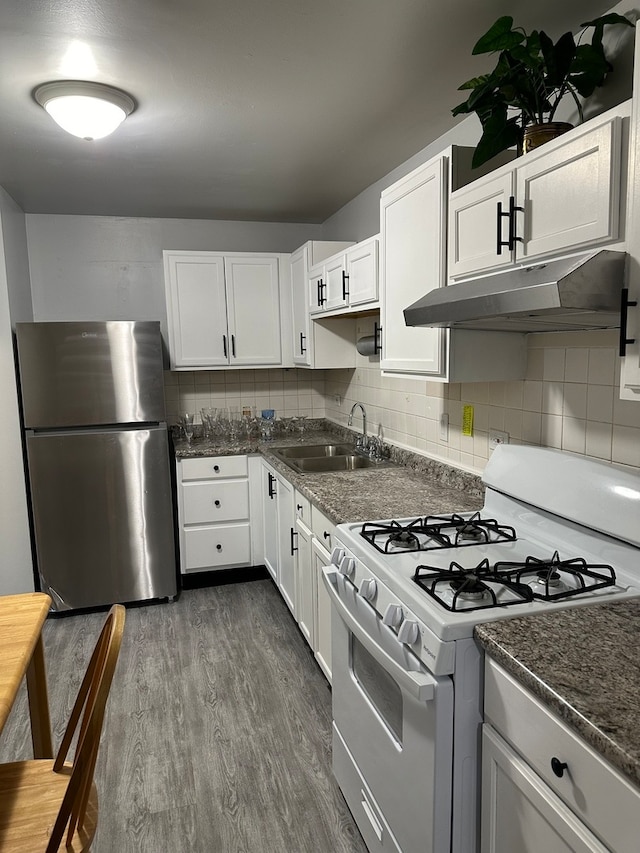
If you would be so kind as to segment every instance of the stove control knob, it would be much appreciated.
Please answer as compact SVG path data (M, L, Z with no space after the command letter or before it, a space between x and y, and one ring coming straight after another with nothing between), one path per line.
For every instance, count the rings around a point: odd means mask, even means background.
M341 574L345 575L347 577L351 577L355 569L355 559L351 557L343 556L339 563L338 567Z
M359 593L366 601L372 601L376 595L377 589L377 585L375 579L371 578L363 579L359 588Z
M383 623L388 626L397 627L401 624L404 617L404 614L401 606L397 604L389 604L386 609L383 618Z
M408 645L413 645L419 637L419 627L417 622L413 620L405 619L399 629L398 636L399 641Z
M338 547L334 547L331 553L330 564L337 568L344 556L344 549Z

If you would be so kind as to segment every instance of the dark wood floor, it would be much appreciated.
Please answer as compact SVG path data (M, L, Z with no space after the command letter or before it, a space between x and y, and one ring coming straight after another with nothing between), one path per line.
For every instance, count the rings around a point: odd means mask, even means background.
M92 853L188 853L366 853L366 849L331 773L331 692L282 599L270 580L256 580L184 591L176 603L128 608L123 646L110 697L97 775L100 798L100 821ZM101 613L48 619L44 633L54 741L58 743L83 671L105 615ZM0 740L0 761L31 756L24 688Z

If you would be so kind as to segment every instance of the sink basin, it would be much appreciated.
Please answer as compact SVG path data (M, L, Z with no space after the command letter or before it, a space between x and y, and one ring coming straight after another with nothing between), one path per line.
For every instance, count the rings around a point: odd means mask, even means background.
M326 457L345 456L353 454L353 445L343 444L321 444L319 445L302 445L291 447L283 448L273 451L276 455L283 459L290 458L294 459L316 457Z
M310 445L287 448L274 449L273 452L280 460L299 473L315 473L349 471L361 469L388 466L392 464L387 460L378 461L355 453L352 445Z

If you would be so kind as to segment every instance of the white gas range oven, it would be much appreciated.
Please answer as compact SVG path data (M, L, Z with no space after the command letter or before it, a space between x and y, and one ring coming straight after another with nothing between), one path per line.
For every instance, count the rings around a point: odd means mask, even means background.
M371 853L477 853L479 842L480 751L482 712L482 653L472 637L476 623L640 596L640 475L631 470L560 451L504 444L494 451L483 476L486 487L484 507L477 513L441 516L431 506L418 518L338 525L331 563L324 570L324 583L332 598L333 771Z

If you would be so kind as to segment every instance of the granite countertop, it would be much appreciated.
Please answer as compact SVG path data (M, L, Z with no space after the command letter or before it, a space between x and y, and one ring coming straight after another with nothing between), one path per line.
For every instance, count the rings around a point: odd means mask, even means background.
M640 725L638 719L640 704L640 598L611 604L582 606L540 615L503 620L478 625L475 629L476 640L491 656L543 702L592 747L636 785L640 787Z
M390 446L385 447L394 465L340 472L299 474L276 457L272 452L275 448L301 444L290 436L280 436L269 442L262 442L256 439L231 442L217 439L195 438L189 446L183 439L174 443L176 458L261 453L270 465L322 511L334 523L364 521L479 509L483 504L484 487L480 478L442 463ZM333 429L321 428L306 433L303 443L312 444L355 440L356 434L340 427Z

